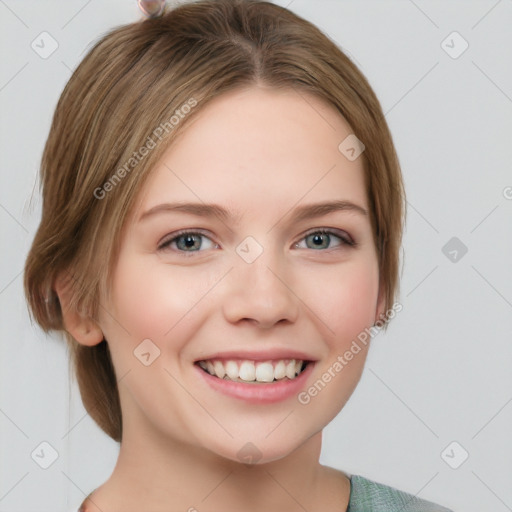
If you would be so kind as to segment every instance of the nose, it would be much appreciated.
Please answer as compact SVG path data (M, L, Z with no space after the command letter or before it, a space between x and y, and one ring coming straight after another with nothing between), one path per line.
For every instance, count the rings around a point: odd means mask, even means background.
M225 285L223 301L223 310L226 320L234 324L244 322L253 324L263 329L268 329L279 323L283 324L296 322L299 311L300 301L293 289L290 268L277 257L272 257L271 251L265 250L254 262L248 263L236 255L235 266L228 276Z

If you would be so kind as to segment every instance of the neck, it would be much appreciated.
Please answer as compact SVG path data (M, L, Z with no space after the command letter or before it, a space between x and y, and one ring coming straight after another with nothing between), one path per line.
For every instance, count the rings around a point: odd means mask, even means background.
M261 464L244 464L221 457L203 447L185 444L153 432L141 435L140 426L124 430L117 464L108 481L93 492L86 508L87 512L96 512L96 508L105 512L121 510L125 512L148 510L155 512L176 510L194 512L203 510L244 511L312 510L325 501L326 491L333 500L333 489L339 489L333 501L333 510L345 510L339 506L348 503L349 484L347 478L340 479L341 474L319 464L321 445L321 431L316 434L287 456L278 460Z

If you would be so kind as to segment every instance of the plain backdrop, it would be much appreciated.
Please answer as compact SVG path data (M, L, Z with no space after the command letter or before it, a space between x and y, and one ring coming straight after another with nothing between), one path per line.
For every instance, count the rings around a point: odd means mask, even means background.
M375 337L361 382L348 404L325 430L322 463L405 490L462 512L512 511L512 68L512 1L334 0L278 0L283 5L318 25L351 57L367 77L380 99L396 144L406 184L408 206L400 300L404 307L385 332ZM1 354L0 361L0 512L69 511L111 474L119 446L102 433L82 407L76 384L69 382L67 355L63 342L56 336L46 336L30 322L22 291L22 266L39 221L40 201L35 186L39 162L57 100L72 71L93 43L110 28L142 18L134 0L1 0L0 5L2 64L0 68L1 136L0 226L1 230L0 301ZM37 453L56 460L45 470Z

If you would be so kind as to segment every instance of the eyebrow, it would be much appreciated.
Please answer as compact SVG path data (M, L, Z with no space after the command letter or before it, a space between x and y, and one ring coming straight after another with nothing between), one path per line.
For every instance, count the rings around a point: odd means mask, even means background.
M181 212L191 214L200 217L217 217L223 220L234 219L238 222L241 218L241 214L230 209L227 209L219 205L203 203L163 203L153 207L141 214L138 223L157 214L176 212ZM368 216L368 211L361 206L347 200L339 200L303 205L294 209L293 218L297 221L301 221L322 216L339 211L346 211L359 214L364 216Z

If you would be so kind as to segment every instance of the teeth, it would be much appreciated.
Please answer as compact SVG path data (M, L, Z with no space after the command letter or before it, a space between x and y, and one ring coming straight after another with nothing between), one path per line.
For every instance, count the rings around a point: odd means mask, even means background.
M261 363L256 366L255 375L255 379L259 382L272 382L274 379L274 371L273 367L271 363Z
M215 361L213 364L216 376L219 378L223 378L225 376L226 372L224 368L224 367L220 361Z
M254 381L256 378L256 370L255 366L252 362L248 361L244 361L240 366L239 375L240 379L244 380L245 381Z
M226 363L225 370L226 368L227 377L231 380L236 380L239 376L239 371L237 363L234 361L229 361Z
M286 365L283 361L279 361L276 365L274 369L274 378L280 380L278 379L283 379L286 375Z
M211 375L224 379L240 382L259 382L266 383L275 381L273 380L293 379L300 374L303 364L302 360L293 360L284 360L260 362L256 362L248 360L239 361L231 360L226 361L216 360L200 361L199 365Z
M295 376L296 372L296 369L295 360L291 360L286 366L286 376L290 379L291 379Z

